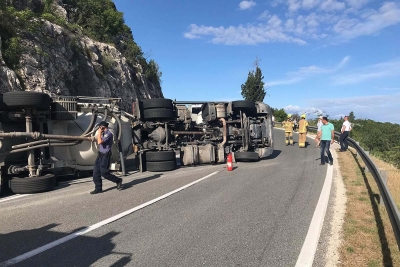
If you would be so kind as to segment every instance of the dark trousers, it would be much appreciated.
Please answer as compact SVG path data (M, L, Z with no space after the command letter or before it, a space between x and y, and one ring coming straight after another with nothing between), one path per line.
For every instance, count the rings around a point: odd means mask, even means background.
M321 158L321 163L324 164L325 164L325 151L327 154L328 158L330 162L333 162L333 158L331 153L329 149L330 149L330 144L331 140L321 140L320 144Z
M346 151L348 148L348 141L349 131L343 131L345 132L341 133L340 138L340 142L341 150Z
M103 176L104 178L108 180L116 183L118 181L118 177L117 177L109 172L109 169L111 157L111 153L107 153L103 154L104 153L98 153L97 159L96 159L93 172L93 181L95 185L95 189L102 190L102 181L101 177Z

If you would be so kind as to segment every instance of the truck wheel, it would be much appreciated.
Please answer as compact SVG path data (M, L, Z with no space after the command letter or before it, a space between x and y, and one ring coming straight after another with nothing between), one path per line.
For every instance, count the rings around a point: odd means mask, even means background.
M149 151L147 152L146 153L146 162L155 162L170 161L174 161L176 160L176 156L175 151Z
M173 105L172 100L168 99L164 99L160 98L161 99L146 99L142 101L144 110L149 109L153 109L157 108L157 109L161 108L170 109L172 110L173 109Z
M44 192L54 189L56 183L56 179L54 175L52 174L46 174L48 175L36 177L18 178L15 177L10 180L10 188L13 193L18 194L28 194Z
M236 161L248 161L252 162L259 161L260 159L258 153L254 152L235 152L234 155Z
M146 167L147 171L154 172L171 171L176 169L176 161L175 159L172 161L153 162L146 162Z
M3 95L3 100L5 104L9 107L30 108L36 108L39 110L48 110L50 106L50 96L44 93L32 91L13 91L7 92Z
M175 117L175 115L172 109L158 108L154 109L148 109L143 111L143 115L145 120L148 119L174 119Z

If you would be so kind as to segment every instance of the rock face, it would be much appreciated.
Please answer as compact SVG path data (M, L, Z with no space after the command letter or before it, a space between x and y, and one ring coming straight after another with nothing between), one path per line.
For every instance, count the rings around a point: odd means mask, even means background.
M98 42L84 36L75 34L55 24L46 21L40 31L35 33L23 33L21 43L24 49L18 70L11 70L5 63L0 53L0 93L15 90L33 90L53 94L110 97L123 98L123 108L130 110L132 99L163 98L162 89L147 81L140 65L133 66L128 64L126 60L114 46ZM28 3L34 3L34 1L21 1L21 4Z

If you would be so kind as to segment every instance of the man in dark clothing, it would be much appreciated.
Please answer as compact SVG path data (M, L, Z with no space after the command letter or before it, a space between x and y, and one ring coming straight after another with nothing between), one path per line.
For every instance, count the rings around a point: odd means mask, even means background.
M108 123L102 120L99 124L99 128L97 134L97 142L99 146L99 150L97 158L95 162L93 173L93 179L95 186L95 190L89 193L93 194L102 193L102 184L101 175L106 179L116 183L117 185L117 189L121 191L122 185L122 178L119 178L109 172L109 168L111 157L111 150L113 139L113 134L109 131L108 127Z
M349 133L351 130L351 124L348 120L348 116L345 116L341 131L340 140L340 145L341 147L340 152L342 152L347 151L348 147L348 139Z

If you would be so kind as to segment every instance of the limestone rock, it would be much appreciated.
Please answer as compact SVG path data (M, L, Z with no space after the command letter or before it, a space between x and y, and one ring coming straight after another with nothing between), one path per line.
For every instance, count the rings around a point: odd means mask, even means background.
M21 33L21 45L25 48L20 61L20 66L18 70L12 70L5 64L0 52L0 93L15 90L34 90L53 94L58 93L65 95L95 96L121 98L123 99L123 109L131 110L131 103L134 98L142 99L163 97L161 88L148 81L142 72L142 67L129 65L126 59L114 46L95 41L87 37L70 31L50 22L46 21L42 29L35 33ZM35 0L17 1L22 6L35 3ZM63 13L61 6L59 12Z

